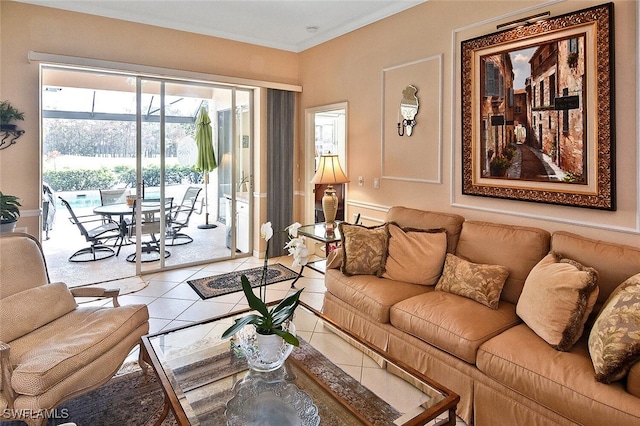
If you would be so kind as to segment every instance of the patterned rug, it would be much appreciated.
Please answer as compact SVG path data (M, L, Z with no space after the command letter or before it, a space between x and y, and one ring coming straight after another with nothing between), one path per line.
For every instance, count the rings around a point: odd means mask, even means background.
M51 413L54 418L50 418L46 424L50 426L73 422L80 426L105 426L122 425L149 426L154 424L161 414L163 406L164 395L155 373L150 368L147 374L143 375L142 370L138 367L132 372L114 377L104 385L90 392L70 400L60 405ZM160 426L176 426L177 424L171 410L166 418ZM4 426L24 426L23 422L0 422Z
M253 288L259 285L262 274L262 266L250 269L223 274L209 277L186 281L202 299L207 299L218 296L235 292L242 291L241 280L241 275L246 275ZM298 273L286 267L279 263L268 266L267 277L267 285L296 278Z

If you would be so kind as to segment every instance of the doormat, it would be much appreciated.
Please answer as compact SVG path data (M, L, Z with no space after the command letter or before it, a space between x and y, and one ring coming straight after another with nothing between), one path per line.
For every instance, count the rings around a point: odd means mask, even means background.
M207 299L235 292L242 291L241 279L241 275L246 275L253 288L259 285L262 274L263 267L257 267L249 269L209 277L186 281L202 299ZM296 278L299 273L288 268L279 263L268 265L267 276L267 285L276 283Z

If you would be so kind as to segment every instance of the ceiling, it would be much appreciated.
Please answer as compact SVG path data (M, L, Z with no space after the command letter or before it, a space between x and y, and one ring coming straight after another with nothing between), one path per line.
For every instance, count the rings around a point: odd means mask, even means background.
M427 0L278 0L168 0L159 1L139 0L75 0L13 0L22 2L147 24L223 38L295 52L302 51L422 3Z

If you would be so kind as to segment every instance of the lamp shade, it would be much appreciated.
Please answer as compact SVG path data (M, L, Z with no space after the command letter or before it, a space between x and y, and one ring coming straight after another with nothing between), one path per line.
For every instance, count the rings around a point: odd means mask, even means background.
M340 165L338 155L329 153L328 155L321 155L317 171L310 182L314 184L338 184L350 182L349 178L344 173Z

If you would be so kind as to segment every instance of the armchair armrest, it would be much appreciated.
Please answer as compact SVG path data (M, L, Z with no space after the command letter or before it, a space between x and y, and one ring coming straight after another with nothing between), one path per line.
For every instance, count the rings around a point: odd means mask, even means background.
M0 341L0 382L2 386L2 393L8 405L8 408L13 408L15 397L15 393L11 385L12 368L9 357L10 353L10 347L7 343Z
M78 287L69 289L74 297L111 297L113 300L113 304L116 308L120 306L119 302L117 298L119 294L119 289L108 289L97 287Z

